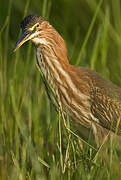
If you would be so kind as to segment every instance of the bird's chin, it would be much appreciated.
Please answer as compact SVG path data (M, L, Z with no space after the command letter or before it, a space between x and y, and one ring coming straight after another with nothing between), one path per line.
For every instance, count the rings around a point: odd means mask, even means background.
M32 39L32 42L36 44L34 45L39 45L39 44L43 45L47 45L49 43L44 39L46 38L38 38L36 37Z

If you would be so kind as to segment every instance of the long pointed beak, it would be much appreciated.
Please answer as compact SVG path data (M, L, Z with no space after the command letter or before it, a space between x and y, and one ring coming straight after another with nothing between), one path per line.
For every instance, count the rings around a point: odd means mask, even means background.
M19 40L17 41L15 46L13 50L15 52L18 48L22 46L22 44L23 44L31 38L29 38L31 34L31 32L29 31L26 31L22 32L22 34L20 36Z

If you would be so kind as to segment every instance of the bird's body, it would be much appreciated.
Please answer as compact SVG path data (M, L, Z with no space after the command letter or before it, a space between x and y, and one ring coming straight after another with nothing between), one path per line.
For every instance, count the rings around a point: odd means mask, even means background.
M36 47L36 53L38 66L39 66L45 77L52 88L62 110L68 114L70 118L72 126L75 132L79 134L83 138L88 142L89 136L94 141L96 145L100 145L104 140L107 135L111 132L121 136L121 89L108 80L106 80L94 71L86 68L80 67L76 67L69 64L68 59L67 51L65 43L63 39L55 29L46 21L42 18L36 15L30 15L24 19L21 26L24 34L24 41L20 39L16 45L16 49L20 46L26 41L30 39L33 41ZM52 95L45 80L46 90L54 104L55 103ZM29 30L26 34L26 29ZM29 38L25 39L26 35Z

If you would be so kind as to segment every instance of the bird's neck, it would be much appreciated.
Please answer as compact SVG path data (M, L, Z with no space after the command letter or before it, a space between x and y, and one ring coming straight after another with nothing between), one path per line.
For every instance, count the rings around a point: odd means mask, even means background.
M54 92L58 99L59 97L60 99L59 95L58 90L63 87L67 87L67 81L63 79L68 76L67 73L67 72L70 67L69 63L68 62L67 51L66 46L64 41L58 33L55 39L53 39L50 37L45 38L41 38L40 42L38 43L41 43L37 45L36 48L37 61L40 68L48 82L54 91ZM37 44L37 39L35 39L36 42ZM39 42L39 39L38 40Z
M53 30L52 33L48 33L50 34L46 36L41 38L34 38L33 41L35 43L36 47L37 61L39 66L44 74L46 78L49 82L50 84L53 80L55 82L57 81L61 83L63 74L67 72L70 66L68 62L67 49L65 43L63 39L58 33L57 31Z

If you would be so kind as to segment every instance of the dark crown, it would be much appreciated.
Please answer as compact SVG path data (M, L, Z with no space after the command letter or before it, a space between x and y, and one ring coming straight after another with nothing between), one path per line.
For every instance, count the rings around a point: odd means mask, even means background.
M33 14L26 16L22 22L21 23L21 27L23 32L26 28L27 29L31 27L36 23L38 23L36 22L42 23L44 20L45 19L40 16L36 14Z

